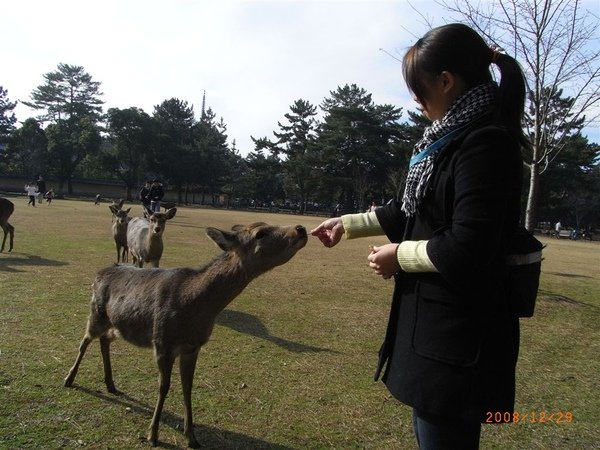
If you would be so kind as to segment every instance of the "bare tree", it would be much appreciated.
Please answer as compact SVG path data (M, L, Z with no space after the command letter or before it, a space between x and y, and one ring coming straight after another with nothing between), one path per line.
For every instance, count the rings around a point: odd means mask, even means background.
M532 142L531 154L527 155L526 163L530 171L529 188L526 210L525 226L531 231L535 225L538 199L539 176L564 148L570 131L585 126L597 126L600 115L600 54L597 35L600 22L597 15L585 10L580 0L491 0L486 2L463 0L440 0L440 4L450 11L461 16L493 44L511 54L522 64L529 86L529 117L525 125ZM552 106L553 98L562 91L569 96L569 107L561 110L558 116Z

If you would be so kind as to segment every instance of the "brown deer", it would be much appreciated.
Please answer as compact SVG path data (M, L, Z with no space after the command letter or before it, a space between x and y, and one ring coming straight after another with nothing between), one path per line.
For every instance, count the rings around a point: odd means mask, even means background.
M128 215L131 208L124 210L114 210L113 213L117 220L113 223L112 228L113 237L115 242L117 254L117 263L121 262L122 263L128 262L128 253L127 234L128 224L131 219Z
M119 199L117 200L113 200L109 206L110 211L111 209L112 215L111 222L112 224L117 216L117 212L121 210L124 204L125 200L123 199Z
M98 271L94 282L91 309L85 335L79 346L79 354L63 384L68 387L72 385L87 347L93 339L99 338L104 370L104 381L109 392L117 393L113 380L110 358L110 342L118 335L138 346L154 348L155 359L159 370L159 394L147 438L153 446L157 446L159 421L166 396L169 391L173 364L178 356L185 411L184 418L184 432L190 447L198 448L192 419L191 396L193 378L199 350L208 341L213 329L216 317L254 278L290 260L307 242L307 231L302 225L285 227L256 223L248 226L235 225L231 232L209 227L205 232L224 251L202 268L143 269L126 265L109 267Z
M9 200L5 198L0 198L0 226L3 230L4 234L2 245L0 249L0 253L4 251L7 235L10 235L9 248L8 252L11 252L13 248L14 234L14 228L8 221L8 220L14 211L14 204Z
M129 222L127 230L127 245L132 255L132 260L133 264L141 268L145 262L150 263L152 267L158 268L163 251L163 242L162 237L166 226L166 222L174 217L178 208L171 208L164 213L154 212L144 218L134 218Z

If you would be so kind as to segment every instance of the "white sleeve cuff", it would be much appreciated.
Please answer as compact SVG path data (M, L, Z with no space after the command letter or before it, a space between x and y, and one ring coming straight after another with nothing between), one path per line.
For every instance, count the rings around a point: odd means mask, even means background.
M419 241L404 241L398 245L397 256L401 269L405 272L438 272L428 256L426 247L428 241L424 240Z
M368 213L363 213L342 215L341 217L345 232L346 239L353 239L363 237L374 236L383 234L383 231L380 225L375 212L366 212Z

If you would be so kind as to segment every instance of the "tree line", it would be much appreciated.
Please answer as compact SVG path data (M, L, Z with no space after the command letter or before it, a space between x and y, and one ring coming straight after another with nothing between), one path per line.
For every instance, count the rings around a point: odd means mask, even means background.
M60 63L57 70L44 75L45 83L32 90L30 100L22 103L40 112L39 116L25 120L18 125L14 112L17 103L10 100L6 89L0 86L0 174L24 176L32 179L39 174L58 180L58 192L72 193L71 181L75 178L114 180L124 183L128 200L135 199L140 185L147 179L159 178L176 192L180 203L214 204L216 195L225 194L235 204L294 206L301 214L307 208L330 211L338 204L340 212L364 211L372 201L380 204L402 193L408 163L413 147L429 122L423 115L410 111L403 118L403 110L392 105L374 103L371 93L354 84L336 87L318 106L302 99L296 100L274 128L272 137L252 137L254 149L243 158L234 143L228 143L226 122L203 104L199 115L187 101L175 98L164 100L149 114L137 107L124 109L110 108L104 113L100 85L82 67ZM560 220L580 227L598 225L600 212L600 148L582 135L583 120L568 123L561 137L561 149L539 176L538 220ZM549 109L558 117L567 113L573 101L555 89L545 92Z

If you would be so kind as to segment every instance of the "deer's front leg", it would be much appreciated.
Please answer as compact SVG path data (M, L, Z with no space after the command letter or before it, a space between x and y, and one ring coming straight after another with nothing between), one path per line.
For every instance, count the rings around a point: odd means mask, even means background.
M195 368L199 351L199 347L198 349L190 353L180 355L180 371L184 405L185 409L184 422L184 433L188 440L188 446L192 448L199 448L200 445L196 439L194 432L194 427L192 415L191 394Z
M158 442L158 429L164 402L170 388L171 375L175 357L172 354L172 352L165 349L160 349L155 346L155 357L159 371L159 396L152 419L148 436L148 440L152 446L157 446Z

